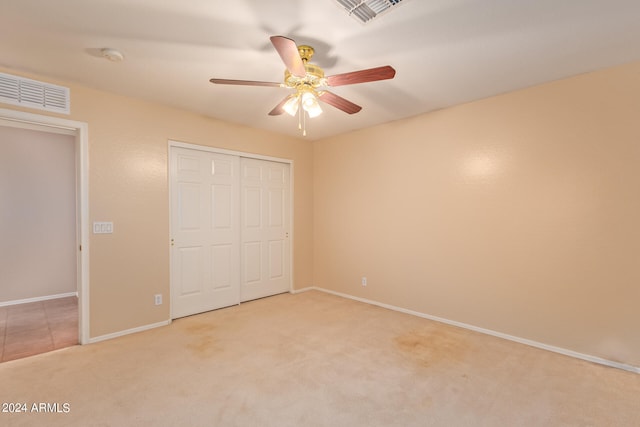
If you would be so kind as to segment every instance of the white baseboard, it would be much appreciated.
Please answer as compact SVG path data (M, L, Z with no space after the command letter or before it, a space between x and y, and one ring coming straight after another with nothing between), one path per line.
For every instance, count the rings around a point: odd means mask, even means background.
M164 321L151 324L142 326L125 330L99 336L95 337L89 339L88 343L91 344L115 338L130 334L131 334L169 325L171 322L171 320Z
M640 374L640 367L635 366L613 361L606 359L538 342L467 324L399 307L342 293L319 287L313 286L296 292L301 292L311 290L316 290L349 299L404 313L473 331L500 338L537 348L557 353L579 359L599 364Z
M311 287L307 287L299 289L294 289L290 290L290 293L293 294L297 294L313 290L319 289L313 286L309 286Z
M68 293L51 295L24 299L8 301L4 302L0 302L0 307L21 304L36 302L75 296L75 297L79 296L77 292L72 292Z

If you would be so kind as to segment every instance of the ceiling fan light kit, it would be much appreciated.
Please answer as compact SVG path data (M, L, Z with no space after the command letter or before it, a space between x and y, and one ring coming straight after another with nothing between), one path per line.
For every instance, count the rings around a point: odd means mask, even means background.
M310 118L316 117L322 113L322 110L318 102L316 95L310 92L304 92L301 97L301 103L304 109L308 114Z
M288 97L286 102L285 103L282 108L283 108L286 113L292 116L295 116L298 111L299 107L299 98L297 95L293 94Z
M395 76L395 71L390 65L326 77L323 68L309 62L315 52L311 46L305 45L297 46L294 40L281 36L272 36L270 40L286 66L284 74L284 83L221 79L213 78L209 81L216 84L281 87L295 90L268 113L273 116L286 113L292 116L298 115L299 127L306 136L305 119L306 114L311 118L316 117L322 113L322 109L319 104L319 100L324 102L349 114L360 112L361 107L327 90L318 90L319 88L346 85L390 79Z

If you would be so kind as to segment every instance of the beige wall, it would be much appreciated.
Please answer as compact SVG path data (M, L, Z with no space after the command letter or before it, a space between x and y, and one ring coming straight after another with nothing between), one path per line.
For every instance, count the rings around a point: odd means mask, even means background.
M607 359L640 366L640 309L640 102L640 63L580 76L360 131L314 143L314 285ZM368 287L360 286L361 275L368 277Z
M114 235L91 235L91 337L163 321L169 317L168 305L153 307L153 293L169 294L167 139L293 159L295 163L294 224L294 286L298 288L314 285L605 358L640 366L639 312L634 305L640 298L640 242L638 184L640 180L639 158L640 64L633 64L569 79L313 143L246 128L146 102L72 85L72 115L62 117L89 123L90 177L90 221L114 221ZM359 286L362 275L368 276L368 287ZM65 82L27 75L60 84Z
M5 69L1 71L71 87L71 115L52 115L89 123L89 221L114 221L114 234L90 235L90 336L94 337L167 320L169 316L169 214L167 158L168 160L168 139L289 159L294 160L294 242L293 280L296 289L312 285L312 145L306 141L237 126L191 113L38 76L28 75ZM164 294L165 305L153 306L153 294ZM21 109L2 104L2 108ZM41 114L49 114L31 110L24 110Z
M74 292L77 290L76 279L75 161L75 136L43 132L35 130L4 126L0 122L0 303L32 298L45 297Z

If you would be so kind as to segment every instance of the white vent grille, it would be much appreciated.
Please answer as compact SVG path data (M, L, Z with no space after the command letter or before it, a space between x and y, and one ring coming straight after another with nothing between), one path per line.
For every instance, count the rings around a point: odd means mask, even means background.
M394 6L398 5L403 0L336 0L338 4L342 6L349 14L361 22L364 23L368 22L383 13L389 10Z
M7 74L0 73L0 102L54 112L68 114L70 113L70 93L69 88L64 87L15 76Z

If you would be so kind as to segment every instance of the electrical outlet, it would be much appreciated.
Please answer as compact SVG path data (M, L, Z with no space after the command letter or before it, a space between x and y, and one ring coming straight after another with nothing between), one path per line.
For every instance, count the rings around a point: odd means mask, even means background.
M156 294L154 297L155 306L156 305L161 305L162 303L162 294Z
M367 278L363 276L361 279L361 282L362 286L367 286Z

